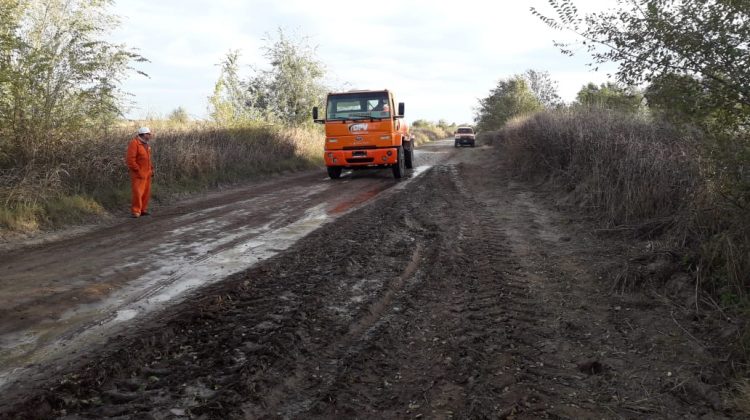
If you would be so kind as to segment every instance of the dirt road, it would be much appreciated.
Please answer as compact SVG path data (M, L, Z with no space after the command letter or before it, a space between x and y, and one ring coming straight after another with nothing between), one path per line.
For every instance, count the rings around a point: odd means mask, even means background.
M718 345L699 318L655 295L610 293L616 270L631 249L626 244L593 236L583 223L554 211L538 190L509 179L500 166L497 151L487 147L456 149L447 141L426 145L415 157L420 169L405 181L397 182L386 173L363 173L333 184L316 171L207 197L166 210L151 219L132 221L61 242L3 254L0 266L0 300L12 303L1 312L2 366L6 383L0 402L0 417L129 418L638 418L731 418L720 393L726 384Z
M25 366L41 366L80 347L86 348L120 329L126 329L134 318L172 304L190 290L219 280L245 269L282 251L305 235L397 185L406 184L433 164L445 158L445 154L427 148L417 153L422 163L403 183L396 184L389 171L371 171L352 174L334 184L320 170L289 176L263 183L210 194L175 206L157 209L154 216L137 220L126 218L112 226L37 247L26 247L0 253L0 319L0 387L27 372Z

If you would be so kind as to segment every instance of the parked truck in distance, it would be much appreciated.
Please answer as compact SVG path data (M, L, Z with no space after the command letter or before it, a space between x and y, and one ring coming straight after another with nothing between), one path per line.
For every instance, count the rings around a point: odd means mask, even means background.
M404 121L404 103L398 103L398 112L394 112L394 98L392 92L385 90L359 90L346 92L328 94L323 118L319 118L318 107L313 107L313 117L314 121L325 125L325 139L324 157L329 177L337 180L344 169L391 168L395 178L400 178L405 175L405 170L413 167L414 142Z
M472 127L462 126L457 128L455 132L455 136L454 145L456 147L462 146L466 144L470 145L471 147L475 147L475 133Z

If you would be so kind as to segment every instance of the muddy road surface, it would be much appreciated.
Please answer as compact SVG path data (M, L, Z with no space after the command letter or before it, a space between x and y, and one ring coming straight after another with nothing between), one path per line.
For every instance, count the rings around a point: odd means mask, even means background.
M0 251L0 359L0 387L27 373L26 367L42 366L51 360L98 342L120 329L127 329L134 319L180 300L188 291L220 280L279 253L305 235L394 187L400 188L448 155L432 147L425 147L416 154L423 166L418 167L399 183L395 182L390 171L366 171L347 174L335 183L318 170L275 179L267 182L215 193L173 206L154 209L153 215L139 219L124 218L114 225L38 246Z
M407 180L394 181L388 172L358 173L334 184L316 171L213 195L161 211L150 219L139 219L70 239L4 253L0 267L0 299L10 304L1 308L2 366L5 382L0 402L0 418L203 418L731 418L721 391L726 385L722 350L705 324L684 307L652 293L612 293L619 267L633 247L614 239L594 236L582 221L554 210L539 188L513 181L504 172L496 149L485 147L454 149L451 140L425 145L415 157L418 168Z

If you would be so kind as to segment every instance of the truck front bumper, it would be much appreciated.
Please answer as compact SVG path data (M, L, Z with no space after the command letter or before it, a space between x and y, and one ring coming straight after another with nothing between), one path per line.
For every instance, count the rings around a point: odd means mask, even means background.
M389 166L398 163L398 148L380 148L378 149L340 150L332 150L324 152L325 166L354 167Z

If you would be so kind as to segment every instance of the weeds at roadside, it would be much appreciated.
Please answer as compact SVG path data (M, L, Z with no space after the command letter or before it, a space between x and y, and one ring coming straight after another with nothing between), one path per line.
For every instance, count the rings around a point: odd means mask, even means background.
M131 123L117 128L103 137L75 141L59 146L59 150L46 150L44 157L20 167L7 168L0 171L0 229L15 231L28 231L77 223L118 208L127 208L129 201L129 180L124 158L127 143L133 136L138 123ZM261 124L230 127L193 123L180 125L148 121L156 136L152 141L155 172L153 198L158 201L216 186L288 171L295 171L322 165L323 134L318 128L287 128Z
M559 187L558 203L593 217L601 226L602 232L640 239L657 240L663 245L644 254L644 258L654 260L626 262L619 271L612 273L612 291L618 293L637 290L656 279L661 281L668 271L661 272L661 266L692 277L694 310L720 311L724 319L729 313L744 329L735 340L735 360L750 360L750 338L747 322L750 307L750 211L745 202L747 195L743 169L749 165L741 152L729 153L718 143L697 130L681 128L643 116L627 115L600 109L573 108L540 113L512 120L499 131L480 133L479 140L500 148L503 158L516 176L528 180L549 182ZM659 263L657 253L668 249L675 257ZM750 385L745 381L741 392L750 402ZM741 139L737 139L730 150L744 150ZM699 290L715 305L698 304L706 300L698 297ZM747 376L749 370L737 374Z
M411 132L414 136L416 141L416 145L420 145L428 142L448 138L453 134L439 126L433 125L419 125L421 126L412 128Z
M744 379L736 382L732 390L725 394L725 398L729 403L731 405L740 412L750 414L750 379Z
M91 198L77 195L71 196L63 196L51 199L44 203L44 211L45 225L57 227L84 222L92 216L98 216L102 215L106 212L102 205Z

